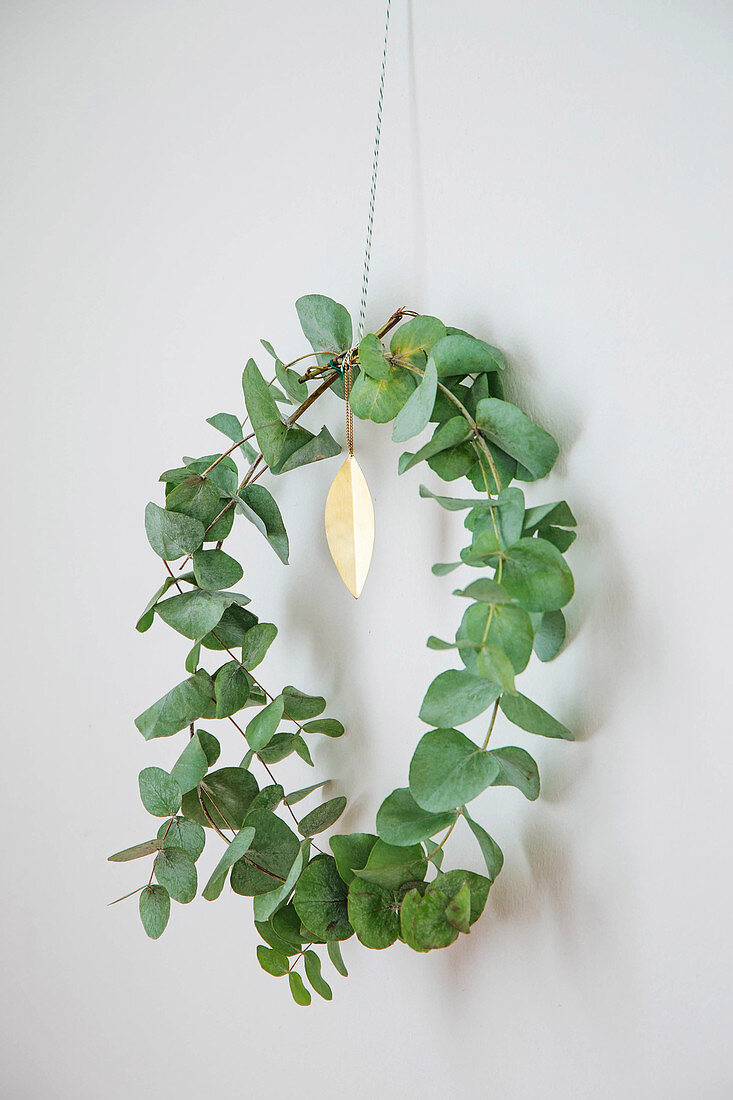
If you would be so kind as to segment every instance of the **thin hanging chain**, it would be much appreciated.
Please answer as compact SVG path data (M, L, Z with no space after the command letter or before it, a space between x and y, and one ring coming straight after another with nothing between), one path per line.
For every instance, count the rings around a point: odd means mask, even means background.
M386 7L384 37L378 99L368 216L357 337L357 345L361 341L364 331L371 258L374 216L382 119L391 0L387 0ZM344 388L346 404L346 430L348 453L353 456L353 416L349 400L352 382L352 365L350 355L345 363L344 376Z

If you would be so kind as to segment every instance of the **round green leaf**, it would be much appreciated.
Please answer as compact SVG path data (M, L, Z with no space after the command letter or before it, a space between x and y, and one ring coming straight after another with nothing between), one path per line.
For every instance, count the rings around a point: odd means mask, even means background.
M353 880L355 869L360 869L365 866L371 852L378 840L375 834L361 833L335 835L329 839L329 843L334 856L338 872L343 881L348 884Z
M489 753L483 750L457 729L434 729L423 736L413 755L409 773L410 791L414 799L423 809L435 812L450 810L463 806L492 784L499 771L497 763L493 761Z
M238 583L243 577L243 570L240 564L233 558L222 550L214 548L198 550L193 556L192 563L196 582L200 588L215 591L229 588Z
M204 849L206 836L204 829L201 825L181 817L176 817L171 823L163 822L158 831L158 838L163 847L178 847L187 852L195 862L199 857Z
M277 977L287 975L289 968L288 958L283 954L265 946L259 945L256 952L258 961L263 970L272 975Z
M157 767L149 767L140 772L138 781L141 800L146 810L152 815L162 817L168 817L177 813L181 805L181 790L175 779L162 769Z
M242 640L242 664L249 669L256 668L264 658L268 650L278 633L277 627L270 623L257 623L248 630Z
M350 885L348 899L348 912L349 920L359 940L367 947L373 949L383 949L393 945L400 931L399 906L394 894L373 883L357 878Z
M303 871L296 887L293 903L297 913L305 926L323 941L348 939L354 932L348 919L346 885L340 877L333 857L322 853L313 859Z
M559 453L557 444L551 435L532 421L519 409L510 403L494 398L487 398L478 402L476 413L476 419L483 433L494 443L524 466L529 472L531 480L543 477L550 471Z
M209 821L201 807L201 798L209 815L219 829L236 831L241 828L250 806L259 789L255 778L252 773L243 768L227 767L208 773L197 789L189 792L183 797L182 808L183 816L206 828L211 827Z
M370 851L364 867L355 866L355 876L380 886L388 891L395 891L406 884L424 880L427 870L427 861L421 844L401 845L389 844L378 838Z
M155 876L161 886L165 887L172 899L186 905L195 898L197 887L197 873L194 861L187 851L174 847L161 849L155 861Z
M427 691L420 710L420 717L424 722L437 727L446 728L466 722L483 712L501 694L499 686L467 671L457 670L449 670L438 675L433 681Z
M567 604L574 592L574 584L572 574L559 551L549 542L535 537L519 539L505 554L501 582L506 591L529 611L544 611L555 610Z
M534 634L530 617L525 609L514 604L479 601L470 605L466 610L456 634L456 642L471 641L477 646L490 645L498 646L508 657L515 673L523 671L530 658L534 641ZM459 647L460 656L467 669L474 674L478 673L478 650L470 647Z

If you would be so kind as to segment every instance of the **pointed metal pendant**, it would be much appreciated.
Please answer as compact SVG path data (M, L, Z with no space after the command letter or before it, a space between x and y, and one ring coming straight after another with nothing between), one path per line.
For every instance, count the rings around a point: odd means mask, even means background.
M363 588L372 558L375 528L373 505L366 479L354 455L349 455L334 479L327 497L325 511L325 528L329 549L334 562L342 579L354 598L358 598Z

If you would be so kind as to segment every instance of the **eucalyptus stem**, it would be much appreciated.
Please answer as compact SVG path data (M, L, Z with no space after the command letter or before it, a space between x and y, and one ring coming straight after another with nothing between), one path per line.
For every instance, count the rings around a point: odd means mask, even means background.
M499 700L497 699L494 705L489 727L485 738L481 748L486 749L494 727L499 707Z

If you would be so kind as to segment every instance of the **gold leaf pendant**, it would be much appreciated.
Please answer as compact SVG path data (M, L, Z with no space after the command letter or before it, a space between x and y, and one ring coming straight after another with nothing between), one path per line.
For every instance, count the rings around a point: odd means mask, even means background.
M365 477L354 455L349 455L338 472L331 486L327 497L325 511L325 529L330 553L341 577L349 591L356 599L360 596L369 570L373 550L375 527L373 504Z

